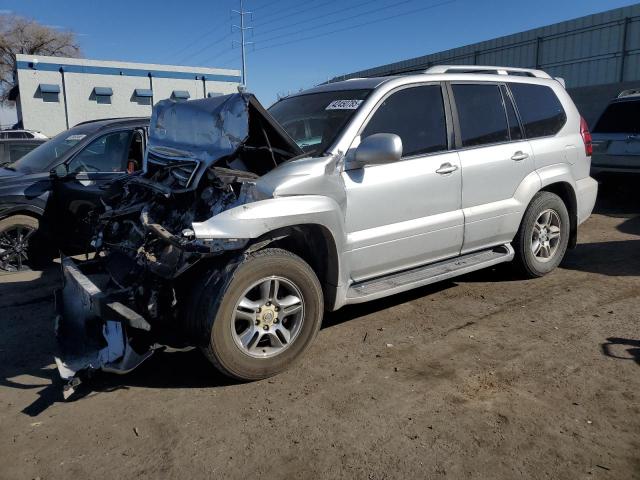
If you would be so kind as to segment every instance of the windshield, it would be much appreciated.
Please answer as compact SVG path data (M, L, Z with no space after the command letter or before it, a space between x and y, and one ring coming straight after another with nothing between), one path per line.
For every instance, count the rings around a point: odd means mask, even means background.
M333 142L340 131L348 122L370 92L370 89L346 90L317 93L295 96L283 99L271 106L269 112L278 122L301 149L308 153L312 152L321 153Z
M39 146L15 162L9 165L8 168L26 172L40 172L44 171L57 160L61 158L66 152L82 140L95 129L96 126L82 125L63 132Z
M635 134L640 133L640 100L634 100L632 101L618 102L610 104L606 109L598 121L592 133L618 133Z

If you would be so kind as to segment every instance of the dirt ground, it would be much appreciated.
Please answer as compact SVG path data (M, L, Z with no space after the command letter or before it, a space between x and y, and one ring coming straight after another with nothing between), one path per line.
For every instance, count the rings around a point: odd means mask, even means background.
M61 385L51 360L56 346L52 333L52 288L59 282L57 269L0 276L0 479L106 478L361 478L365 479L452 478L504 479L521 478L573 479L578 478L640 479L640 195L633 185L625 189L611 188L601 194L596 213L581 229L578 248L569 252L561 268L543 279L520 281L503 268L482 272L373 303L351 307L329 315L315 345L293 369L273 379L245 384L231 382L219 376L197 351L159 354L127 376L101 374L82 398L72 402L62 402Z

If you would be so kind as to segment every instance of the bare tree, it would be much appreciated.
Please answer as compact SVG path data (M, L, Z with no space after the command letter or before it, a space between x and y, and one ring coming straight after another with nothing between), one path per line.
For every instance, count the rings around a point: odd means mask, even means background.
M60 31L40 24L35 21L14 15L0 15L0 102L6 101L9 93L15 84L14 74L16 67L16 54L41 55L71 57L80 57L81 53L75 33L68 31Z

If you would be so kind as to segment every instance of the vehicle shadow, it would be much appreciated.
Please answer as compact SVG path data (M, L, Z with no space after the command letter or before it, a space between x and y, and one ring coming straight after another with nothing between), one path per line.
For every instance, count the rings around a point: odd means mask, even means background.
M348 305L335 312L327 312L324 317L321 329L330 328L355 319L413 301L419 298L431 295L446 290L455 286L454 281L443 281L438 283L422 287L412 290L376 300L360 304Z
M57 267L52 267L41 273L0 275L0 363L0 389L35 390L38 398L21 410L28 416L37 416L55 403L63 401L62 392L63 383L52 363L57 348L53 331L53 290L59 283L60 275ZM81 399L94 392L106 392L135 387L154 388L206 388L228 386L240 383L222 376L196 349L186 352L158 352L134 371L124 376L98 373L89 381L82 384L74 398ZM640 275L640 239L623 241L599 242L580 245L568 253L562 268L615 276ZM326 313L322 329L328 328L454 287L459 282L474 282L523 281L507 264L469 274L451 281L446 281L368 303L348 306L336 312ZM616 228L622 233L640 236L640 203L620 201L618 190L614 189L615 199L609 194L599 199L596 211L604 215L627 219ZM640 341L614 338L610 338L602 347L603 354L616 358L632 359L640 364ZM627 357L615 355L613 349L628 346Z
M23 413L30 416L37 416L55 403L63 401L63 383L52 361L58 349L54 334L54 313L53 291L60 283L59 267L55 266L41 272L33 271L14 273L0 276L0 341L0 391L5 388L15 390L34 390L38 397L30 404L21 409ZM182 352L157 352L137 369L125 376L98 373L78 388L71 400L83 398L93 392L110 391L139 386L154 388L196 388L222 386L234 383L217 372L197 350Z
M66 401L63 397L64 381L60 378L53 362L57 349L53 326L53 291L60 283L59 267L54 267L37 276L37 272L32 272L33 279L24 279L25 274L3 276L0 285L0 309L6 313L0 321L0 328L3 333L0 337L0 389L34 390L38 397L20 410L26 415L36 417L58 402L78 401L94 393L109 392L137 387L165 389L170 388L209 388L229 386L243 383L228 378L218 372L199 350L177 351L158 351L135 370L125 375L97 372L90 378L84 379L73 395ZM448 289L455 285L452 281L436 284L364 304L348 306L339 311L326 314L322 328L330 328L348 321Z
M640 366L640 340L636 340L613 337L608 337L606 343L601 344L602 351L604 355L612 358L624 360L631 360ZM625 356L615 352L622 349L626 354ZM631 347L629 348L623 348L625 347Z
M640 252L640 240L636 240L599 242L584 244L580 244L574 249L567 252L565 259L561 265L563 269L601 274L609 276L640 276L640 257L637 252Z
M597 202L594 209L594 213L605 215L618 218L640 213L640 193L637 188L638 178L626 178L618 176L619 177L608 177L599 183L599 188Z
M568 250L560 268L570 270L604 274L610 276L640 276L640 239L633 240L581 243L573 249ZM640 237L640 195L627 183L607 184L599 194L594 213L614 218L626 219L616 227L619 232ZM459 282L498 282L521 281L526 280L509 264L503 264L491 269L480 270L458 278Z

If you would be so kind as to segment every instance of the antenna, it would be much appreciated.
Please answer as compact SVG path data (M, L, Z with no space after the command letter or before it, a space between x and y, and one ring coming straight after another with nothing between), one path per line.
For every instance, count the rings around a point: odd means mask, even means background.
M240 25L233 25L232 28L237 28L240 32L241 36L240 47L241 45L242 68L242 83L245 87L247 83L246 66L246 54L245 49L246 45L252 44L255 42L245 42L245 31L254 29L251 27L245 27L245 15L252 15L252 12L244 11L244 0L240 0L240 10L234 10L232 11L240 16Z

